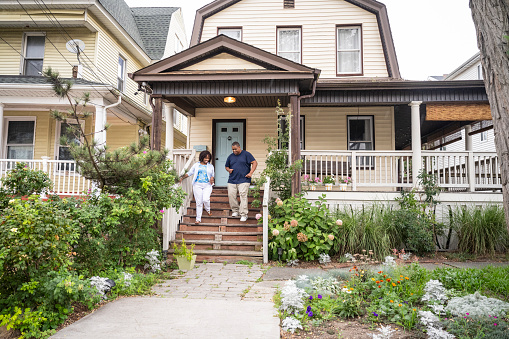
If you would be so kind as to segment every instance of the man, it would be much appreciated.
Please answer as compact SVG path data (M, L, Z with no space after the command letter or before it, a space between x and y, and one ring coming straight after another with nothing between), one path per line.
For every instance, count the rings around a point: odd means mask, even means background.
M240 221L245 222L248 218L248 193L252 175L256 169L257 165L257 162L253 156L248 152L244 150L241 150L239 142L232 142L232 153L228 157L225 164L225 168L229 172L228 187L228 195L233 217L241 216ZM240 209L237 199L237 191L240 196Z

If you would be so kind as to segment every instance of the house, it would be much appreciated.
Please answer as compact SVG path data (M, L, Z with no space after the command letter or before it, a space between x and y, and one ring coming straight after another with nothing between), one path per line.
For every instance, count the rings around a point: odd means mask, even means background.
M174 105L190 118L190 146L211 151L216 168L216 186L226 185L226 172L221 170L230 151L231 141L237 141L259 161L259 172L265 167L266 147L262 140L266 135L275 136L277 120L274 112L278 99L291 115L290 161L303 160L302 174L318 177L332 175L337 179L348 176L354 178L350 191L325 191L307 192L307 197L313 200L325 192L329 203L363 204L374 201L393 201L400 189L418 187L417 175L421 169L437 175L440 185L450 192L440 197L449 203L489 201L501 201L501 193L479 194L480 189L500 189L500 172L495 155L491 152L452 154L422 150L422 145L440 139L451 130L491 116L483 80L443 81L409 81L401 79L386 8L383 3L373 0L215 0L197 11L189 49L134 72L130 77L153 95L157 107L162 107L164 103ZM301 191L301 175L294 175L292 182L292 193ZM162 109L155 109L154 116L162 115ZM172 233L178 229L172 225ZM167 235L171 240L175 233Z
M72 164L72 158L65 146L60 144L60 137L66 133L65 125L51 118L49 113L51 109L68 110L69 103L56 97L51 87L41 75L42 71L49 67L59 72L61 77L73 79L73 95L79 97L86 92L90 93L91 103L87 108L94 115L80 122L88 133L93 133L99 143L106 143L112 150L137 141L142 134L151 133L152 110L146 93L140 91L137 83L128 78L127 74L181 51L188 45L180 8L171 7L157 8L131 8L122 0L73 1L59 0L48 2L37 2L25 0L0 2L0 130L2 134L0 144L2 175L16 160L28 161L33 167L47 170L55 184L55 192L65 194L78 194L91 183L78 177ZM172 139L162 142L172 148L185 148L187 144L187 119L169 106L166 119L172 122ZM103 131L106 123L111 125L107 132Z
M496 152L492 120L488 120L475 121L461 129L444 137L444 140L438 140L433 143L425 145L427 149L435 149L451 151L452 152L470 150L477 152L483 151ZM467 80L483 80L483 75L482 66L480 60L480 53L478 52L462 64L449 74L440 79L446 81Z

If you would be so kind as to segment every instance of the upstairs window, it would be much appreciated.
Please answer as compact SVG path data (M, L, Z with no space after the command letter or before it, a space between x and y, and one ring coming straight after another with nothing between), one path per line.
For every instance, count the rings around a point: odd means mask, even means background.
M218 28L218 35L220 35L222 34L236 40L241 41L242 41L242 28L240 27L235 27L231 28Z
M350 27L337 27L337 71L338 75L361 75L363 71L362 68L362 57L361 48L362 44L361 31L361 26L354 26Z
M284 9L285 8L295 8L295 0L283 0Z
M125 85L125 74L126 64L126 60L120 56L119 55L118 64L117 83L117 89L122 92L124 91Z
M277 28L277 55L298 63L302 63L301 53L301 42L302 40L301 35L302 31L301 27L297 27L293 28Z
M42 75L45 44L45 35L26 35L24 45L23 66L23 70L22 74L30 76L38 76Z

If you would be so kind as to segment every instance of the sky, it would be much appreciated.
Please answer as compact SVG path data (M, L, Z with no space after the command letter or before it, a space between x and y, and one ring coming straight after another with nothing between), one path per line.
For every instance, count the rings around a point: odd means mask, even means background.
M400 71L403 78L411 80L426 80L428 76L449 74L478 51L475 28L473 23L469 6L469 0L378 0L386 5L397 55ZM182 7L186 32L190 41L196 10L211 2L211 0L190 0L186 1L178 0L125 0L130 7Z

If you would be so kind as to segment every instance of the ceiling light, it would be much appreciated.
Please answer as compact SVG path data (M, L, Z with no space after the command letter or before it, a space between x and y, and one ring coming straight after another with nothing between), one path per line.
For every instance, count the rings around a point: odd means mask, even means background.
M225 97L224 100L225 103L234 103L236 102L236 98L234 97Z

